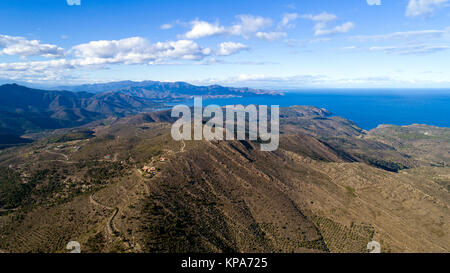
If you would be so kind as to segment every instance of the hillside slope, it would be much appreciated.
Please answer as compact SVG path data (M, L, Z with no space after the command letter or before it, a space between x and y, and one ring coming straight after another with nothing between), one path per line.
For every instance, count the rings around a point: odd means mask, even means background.
M366 163L357 152L364 144L365 154L381 162L394 159L411 160L393 147L373 139L365 140L365 134L346 121L324 116L320 108L294 107L283 112L289 127L284 129L278 151L269 153L260 152L258 142L240 141L192 141L174 142L170 136L170 123L165 122L166 112L139 115L125 118L91 128L96 135L88 140L83 138L56 143L40 142L23 147L10 148L0 153L1 180L0 205L4 215L0 217L0 249L15 252L62 252L68 240L78 240L86 252L366 252L367 242L374 240L380 242L383 252L450 252L450 196L448 190L450 168L421 165L390 171L375 164ZM344 141L348 145L336 147L325 140ZM154 171L146 172L152 166Z
M151 101L144 99L123 94L113 93L95 94L83 92L55 91L51 91L32 89L14 84L0 86L0 134L20 135L26 132L40 131L46 129L52 129L72 127L83 125L95 120L103 119L110 116L117 116L121 117L160 107L160 105Z

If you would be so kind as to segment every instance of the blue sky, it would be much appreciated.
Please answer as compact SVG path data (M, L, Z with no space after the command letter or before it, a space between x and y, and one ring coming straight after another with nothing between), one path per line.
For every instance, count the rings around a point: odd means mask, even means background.
M329 0L269 1L265 0L219 1L192 0L188 1L98 0L1 0L0 5L0 79L52 85L73 84L127 80L187 81L196 84L213 84L273 88L330 88L348 87L449 88L450 82L450 0Z

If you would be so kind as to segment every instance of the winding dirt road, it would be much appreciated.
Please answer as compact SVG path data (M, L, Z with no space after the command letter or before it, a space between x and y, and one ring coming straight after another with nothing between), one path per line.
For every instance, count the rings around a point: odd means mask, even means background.
M109 210L114 210L112 214L108 220L107 225L107 230L110 236L111 235L112 236L120 234L120 233L115 227L113 221L114 219L117 215L119 211L119 208L113 208L109 206L104 205L98 202L94 199L94 193L92 193L89 198L89 202L95 205L103 208Z
M94 194L93 192L90 196L90 201L89 199L90 203L91 203L95 205L99 206L106 209L112 210L113 208L102 204L98 202L94 199Z
M70 158L66 155L62 153L53 152L48 150L43 151L45 152L56 155L63 156L67 162L69 159Z
M119 211L119 209L117 208L115 208L112 215L109 220L108 223L108 231L110 235L115 235L117 236L121 233L118 230L114 225L113 221L114 219L117 215Z

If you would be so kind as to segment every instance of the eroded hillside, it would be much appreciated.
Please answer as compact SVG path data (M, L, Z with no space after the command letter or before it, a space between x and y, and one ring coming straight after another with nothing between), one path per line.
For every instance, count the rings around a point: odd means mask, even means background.
M170 125L167 113L145 114L95 125L90 137L81 134L43 140L29 145L0 151L1 180L0 197L0 250L15 252L65 252L65 245L72 240L79 241L85 252L367 252L367 242L374 240L381 242L383 252L450 252L450 221L448 188L450 169L445 166L431 166L421 158L399 150L396 146L360 129L350 121L330 116L322 109L307 107L294 107L282 111L280 149L272 153L261 152L257 142L241 141L198 141L174 142L170 136Z

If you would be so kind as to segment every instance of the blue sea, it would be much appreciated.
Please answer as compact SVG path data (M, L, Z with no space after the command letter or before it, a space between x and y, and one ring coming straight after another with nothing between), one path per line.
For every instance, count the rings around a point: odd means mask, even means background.
M302 91L290 91L279 97L266 96L243 98L214 99L204 100L203 105L215 104L222 106L234 104L239 104L246 105L250 104L267 105L278 105L282 107L286 107L296 105L307 105L325 108L336 116L340 116L353 121L357 123L359 127L368 130L372 129L381 124L408 125L415 123L433 125L443 127L450 127L450 90L362 90L353 90L324 90Z

